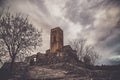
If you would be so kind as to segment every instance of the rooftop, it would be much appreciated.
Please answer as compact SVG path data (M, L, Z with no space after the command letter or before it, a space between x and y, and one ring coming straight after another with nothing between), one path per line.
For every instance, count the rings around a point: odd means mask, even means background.
M56 28L52 28L51 31L56 30L61 30L61 31L63 30L59 27L54 27Z

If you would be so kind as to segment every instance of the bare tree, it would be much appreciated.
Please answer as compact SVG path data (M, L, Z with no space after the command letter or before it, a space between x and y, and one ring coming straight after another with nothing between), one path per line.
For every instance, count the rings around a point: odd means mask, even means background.
M73 49L77 51L77 55L79 59L80 60L88 64L92 64L91 65L95 64L95 62L99 59L100 55L98 54L97 53L92 45L87 45L86 41L88 40L85 39L76 39L72 41L69 41L70 46L71 45Z
M72 41L69 41L69 43L73 49L77 51L77 55L79 59L79 60L83 61L84 53L85 44L86 40L84 39L76 39Z
M100 55L96 52L98 51L95 51L94 47L91 45L86 45L85 49L84 50L84 54L83 61L88 64L93 65L95 64L98 59L99 61Z
M9 55L11 59L11 64L10 68L12 69L17 55L21 54L23 51L30 50L36 47L36 46L40 46L41 44L41 32L40 32L33 27L32 24L31 25L28 21L28 20L27 16L26 18L22 18L24 17L20 14L13 14L8 11L7 12L3 12L5 13L1 15L0 18L0 44L3 45L4 45L5 52L6 50L8 54L9 52Z

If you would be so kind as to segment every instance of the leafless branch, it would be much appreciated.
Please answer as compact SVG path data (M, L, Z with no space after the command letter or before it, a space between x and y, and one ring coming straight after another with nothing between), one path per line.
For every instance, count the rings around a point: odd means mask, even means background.
M88 40L84 39L76 39L72 41L69 41L69 43L72 47L73 49L77 51L77 56L79 57L79 61L80 60L87 63L88 64L93 64L91 65L95 64L95 62L99 59L100 55L98 54L97 53L92 45L87 45L86 42Z

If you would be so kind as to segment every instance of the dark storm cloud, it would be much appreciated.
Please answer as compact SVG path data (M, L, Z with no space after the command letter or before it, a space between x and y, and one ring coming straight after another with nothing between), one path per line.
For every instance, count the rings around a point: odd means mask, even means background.
M6 0L0 0L0 6L4 6L3 5L5 1Z
M120 16L119 18L120 14L120 10L118 16L117 14L118 18L118 19L114 26L112 26L112 28L107 27L109 28L105 31L109 30L109 34L107 36L103 36L98 39L98 43L102 42L102 46L103 45L109 48L112 48L115 53L112 54L120 54ZM106 35L105 33L104 35ZM119 9L120 9L120 8L119 7Z
M82 24L84 26L85 25L92 24L94 22L94 18L95 10L100 8L104 6L105 5L107 1L103 0L99 1L93 0L88 0L82 1L76 0L72 1L74 0L68 0L70 1L66 2L66 7L65 5L66 10L66 14L65 17L76 23L78 22Z
M87 12L83 12L85 11L82 12L79 14L80 16L78 20L78 22L79 20L82 25L86 25L91 24L94 20L94 18L93 18L91 13Z
M109 30L109 34L106 36L102 36L102 37L98 39L98 42L102 41L106 41L108 38L107 46L112 46L117 44L120 43L120 38L119 40L120 36L120 18L115 25L116 26L112 26L114 27ZM108 27L108 29L109 29L109 28ZM110 44L109 45L109 43L110 43Z
M114 47L116 46L120 47L118 45L120 45L120 32L119 34L113 35L111 39L110 39L106 42L106 46L110 47Z
M108 4L119 6L120 6L120 0L108 0Z
M0 0L0 7L3 8L4 8L7 1L8 0Z
M106 46L109 47L115 48L114 49L115 53L116 53L120 54L120 19L116 24L116 26L112 29L113 33L112 31L113 35L112 33L109 37L106 38L109 38L107 42L106 40Z
M88 8L84 7L81 6L85 4L79 4L79 0L76 0L72 1L74 0L69 0L66 4L65 9L66 7L66 12L67 12L65 16L65 17L69 19L75 23L79 22L80 23L83 25L86 25L91 23L95 20L94 19L92 15L92 13Z

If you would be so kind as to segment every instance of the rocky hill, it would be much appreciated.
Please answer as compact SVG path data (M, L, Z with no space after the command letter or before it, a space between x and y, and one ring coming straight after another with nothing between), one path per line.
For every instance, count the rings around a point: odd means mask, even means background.
M13 69L15 69L14 72L13 76L10 76L9 79L2 79L3 77L4 76L0 77L0 79L5 80L120 80L120 75L119 77L120 71L120 70L116 69L106 70L107 69L102 70L94 69L94 70L83 67L72 65L74 64L64 63L59 63L55 64L40 66L35 66L37 65L31 66L23 64L19 64L19 66L15 66L17 67ZM1 72L3 69L0 70L0 71ZM4 75L6 74L1 74ZM4 67L5 69L5 66Z

